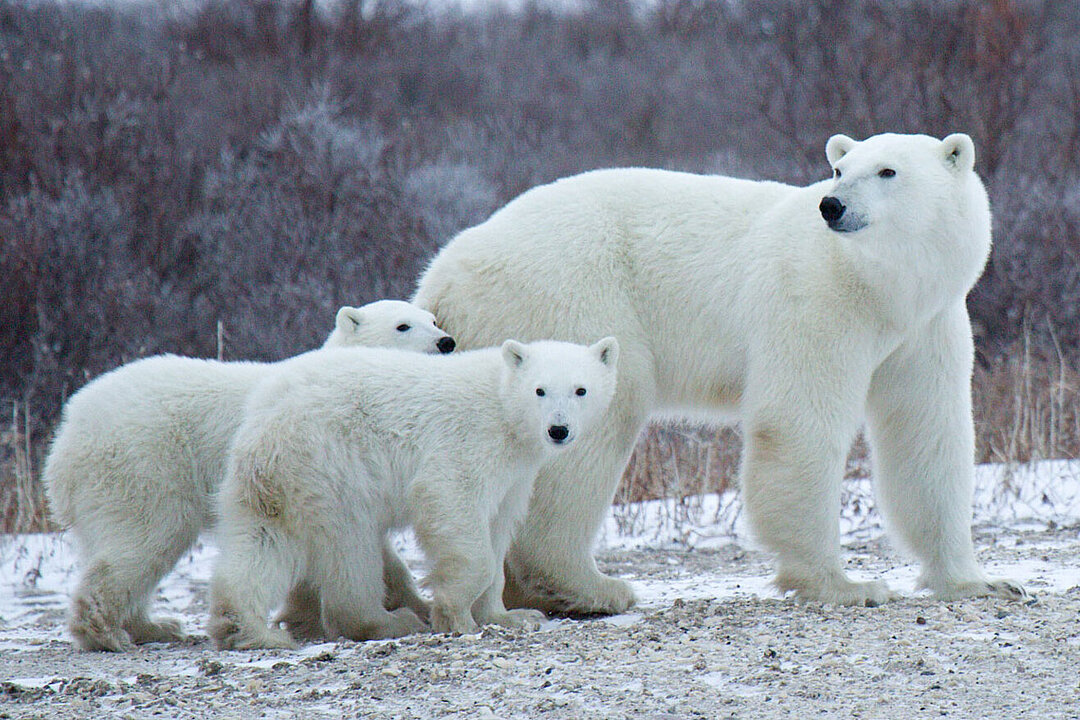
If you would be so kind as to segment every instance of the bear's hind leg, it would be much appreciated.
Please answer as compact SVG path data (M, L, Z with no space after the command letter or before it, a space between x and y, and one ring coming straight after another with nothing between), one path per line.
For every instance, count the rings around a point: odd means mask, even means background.
M179 621L166 618L151 618L148 612L154 590L184 552L190 548L205 523L203 508L169 497L167 502L158 497L150 497L153 483L145 480L146 474L132 471L129 482L135 487L125 495L115 488L106 496L94 496L94 503L83 497L73 513L73 530L77 536L85 568L71 602L69 630L83 649L121 651L140 643L177 641L184 637ZM102 473L102 478L115 480L118 472Z
M267 620L270 609L279 602L301 572L303 560L292 540L269 528L254 523L247 527L232 527L222 541L222 551L214 568L210 589L210 615L206 629L217 649L296 648L296 643L288 632L276 626L269 626Z
M145 545L134 540L121 552L114 546L99 548L83 575L72 600L69 629L82 649L118 651L130 649L132 645L151 642L173 642L184 638L180 623L170 618L151 618L148 613L151 595L164 575L173 567L183 551L189 547L194 538L188 534L163 548L156 541L153 548L145 549Z
M380 547L374 532L348 532L338 537L334 548L319 552L315 574L323 580L320 590L323 617L330 637L341 636L358 641L394 638L427 630L427 624L410 609L404 606L389 612L383 606L385 594L383 564L385 547Z
M430 615L430 604L420 594L412 573L393 547L388 536L383 543L384 581L386 588L386 595L384 605L387 609L392 611L404 607L410 609L419 617L427 620Z
M322 619L321 601L317 585L306 579L300 581L289 590L283 610L274 619L272 624L284 626L292 637L298 640L316 640L326 636L326 631Z
M71 601L68 624L69 631L83 650L101 650L119 652L132 649L135 643L124 626L125 622L132 613L133 600L128 592L121 590L113 579L113 569L109 563L101 560L93 560L85 570Z

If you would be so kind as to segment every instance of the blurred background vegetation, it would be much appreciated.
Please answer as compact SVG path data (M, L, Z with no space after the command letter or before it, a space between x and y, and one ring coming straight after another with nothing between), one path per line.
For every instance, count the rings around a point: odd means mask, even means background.
M969 303L978 336L975 387L980 461L1022 461L1080 453L1076 365L1080 348L1080 3L1030 0L650 0L585 0L573 5L476 3L468 8L400 1L212 0L107 3L0 0L0 413L0 526L13 531L42 528L47 517L37 475L63 401L92 377L136 357L164 352L230 359L277 360L320 344L339 305L410 295L418 272L441 244L531 186L591 168L636 165L806 183L827 177L824 141L838 131L860 138L882 131L972 134L994 209L994 253ZM691 425L657 425L645 433L617 500L690 495L724 488L738 468L738 432ZM857 442L849 470L865 473L865 453Z

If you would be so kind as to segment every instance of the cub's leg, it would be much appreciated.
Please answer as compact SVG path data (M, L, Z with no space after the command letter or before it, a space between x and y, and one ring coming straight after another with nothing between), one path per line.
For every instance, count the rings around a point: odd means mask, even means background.
M185 637L178 621L166 618L151 619L148 612L152 594L163 576L173 568L179 558L194 542L201 525L178 515L156 518L156 532L147 532L141 521L122 519L92 541L83 542L84 552L90 559L72 599L69 629L82 649L121 651L139 643L176 641ZM83 536L96 532L96 528L79 534Z
M383 605L386 592L384 585L384 546L380 537L382 530L365 525L362 519L358 519L347 532L340 532L332 547L318 548L314 554L313 575L319 578L322 613L327 630L332 637L340 635L356 641L393 638L427 630L427 625L413 610L404 607L388 612Z
M384 579L386 588L385 607L391 611L400 608L407 608L411 610L418 616L427 620L430 614L430 604L421 596L412 573L393 547L390 539L386 538L383 545Z
M272 620L275 625L284 626L294 639L308 641L325 638L327 634L322 617L321 602L317 584L306 578L296 583L288 592L283 610Z
M306 579L296 584L289 592L283 611L273 621L284 626L294 638L302 640L313 640L327 637L327 630L323 622L322 605L318 586L314 580ZM420 594L411 572L398 555L387 538L384 544L383 552L385 593L384 607L391 611L406 607L422 620L428 620L430 609L429 604Z
M297 645L288 632L267 622L269 611L283 599L287 591L303 573L304 558L295 541L276 529L255 519L249 519L222 530L222 550L214 569L210 590L210 616L207 630L217 649L293 648Z
M432 590L431 626L435 632L474 633L479 629L471 611L474 603L493 582L496 574L495 555L492 547L488 519L481 516L475 499L462 496L462 489L475 484L475 479L467 477L446 478L433 471L418 474L424 480L414 484L410 496L414 528L431 568L423 583Z
M472 606L472 616L479 625L495 624L507 627L537 630L546 617L541 611L528 608L506 609L503 599L504 581L504 559L511 542L513 533L527 510L532 483L519 483L504 499L491 523L491 544L493 556L493 580Z

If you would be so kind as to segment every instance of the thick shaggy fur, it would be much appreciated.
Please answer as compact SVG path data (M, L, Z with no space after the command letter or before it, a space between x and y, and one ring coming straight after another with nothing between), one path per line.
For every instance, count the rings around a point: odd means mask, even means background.
M209 635L220 648L290 647L295 639L284 629L267 623L268 612L298 587L317 594L323 634L359 640L394 637L424 629L424 622L412 609L385 610L382 542L389 528L411 523L432 569L424 582L432 589L431 627L438 632L473 632L480 623L533 628L543 616L534 610L506 610L502 600L504 555L527 503L538 468L557 449L574 443L600 420L615 390L616 341L610 337L590 347L550 341L524 345L508 340L499 348L437 358L384 350L325 350L290 361L253 391L243 424L236 434L221 495L221 552L212 578Z
M69 630L83 649L121 651L137 643L178 640L183 637L178 621L148 617L149 599L157 584L214 518L212 498L223 479L229 441L241 422L243 406L249 390L272 370L274 364L216 361L165 355L138 360L116 369L87 384L68 401L42 473L55 519L73 529L79 544L83 573L71 603ZM338 311L336 326L327 341L327 346L388 345L432 354L453 341L435 326L431 314L402 301L381 301L359 308L345 307Z
M922 562L921 584L943 598L990 593L1013 598L1023 593L1014 583L987 579L974 556L969 529L973 474L973 428L969 389L973 350L965 297L981 272L990 248L990 215L986 193L973 168L975 154L971 139L959 133L941 140L919 135L880 135L860 142L838 135L826 147L836 178L806 187L643 169L593 171L530 190L476 227L463 231L440 252L421 279L413 302L429 309L464 348L488 345L507 335L575 341L611 333L622 346L619 389L603 429L540 472L526 523L508 556L508 603L553 611L622 612L635 600L627 584L598 573L590 549L640 429L655 414L741 417L746 443L741 476L746 504L757 535L777 555L777 585L803 598L853 604L881 602L892 595L881 582L852 583L842 570L839 555L838 512L843 459L861 422L869 421L879 499L892 529Z

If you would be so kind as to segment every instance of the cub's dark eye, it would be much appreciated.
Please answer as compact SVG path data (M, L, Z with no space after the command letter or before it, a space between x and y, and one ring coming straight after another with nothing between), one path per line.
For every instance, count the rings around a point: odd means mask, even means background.
M896 170L889 168L885 168L880 170L878 174L880 178L893 178L896 174Z
M537 388L535 392L538 397L543 397L546 395L545 390L541 388Z
M404 323L399 325L398 325L396 329L400 332L405 332L409 330L410 329L410 325Z
M840 169L836 168L835 170L834 168L834 177L836 178L840 178L842 174Z
M584 396L587 394L587 390L582 387L580 387L575 390L575 395L580 396Z

